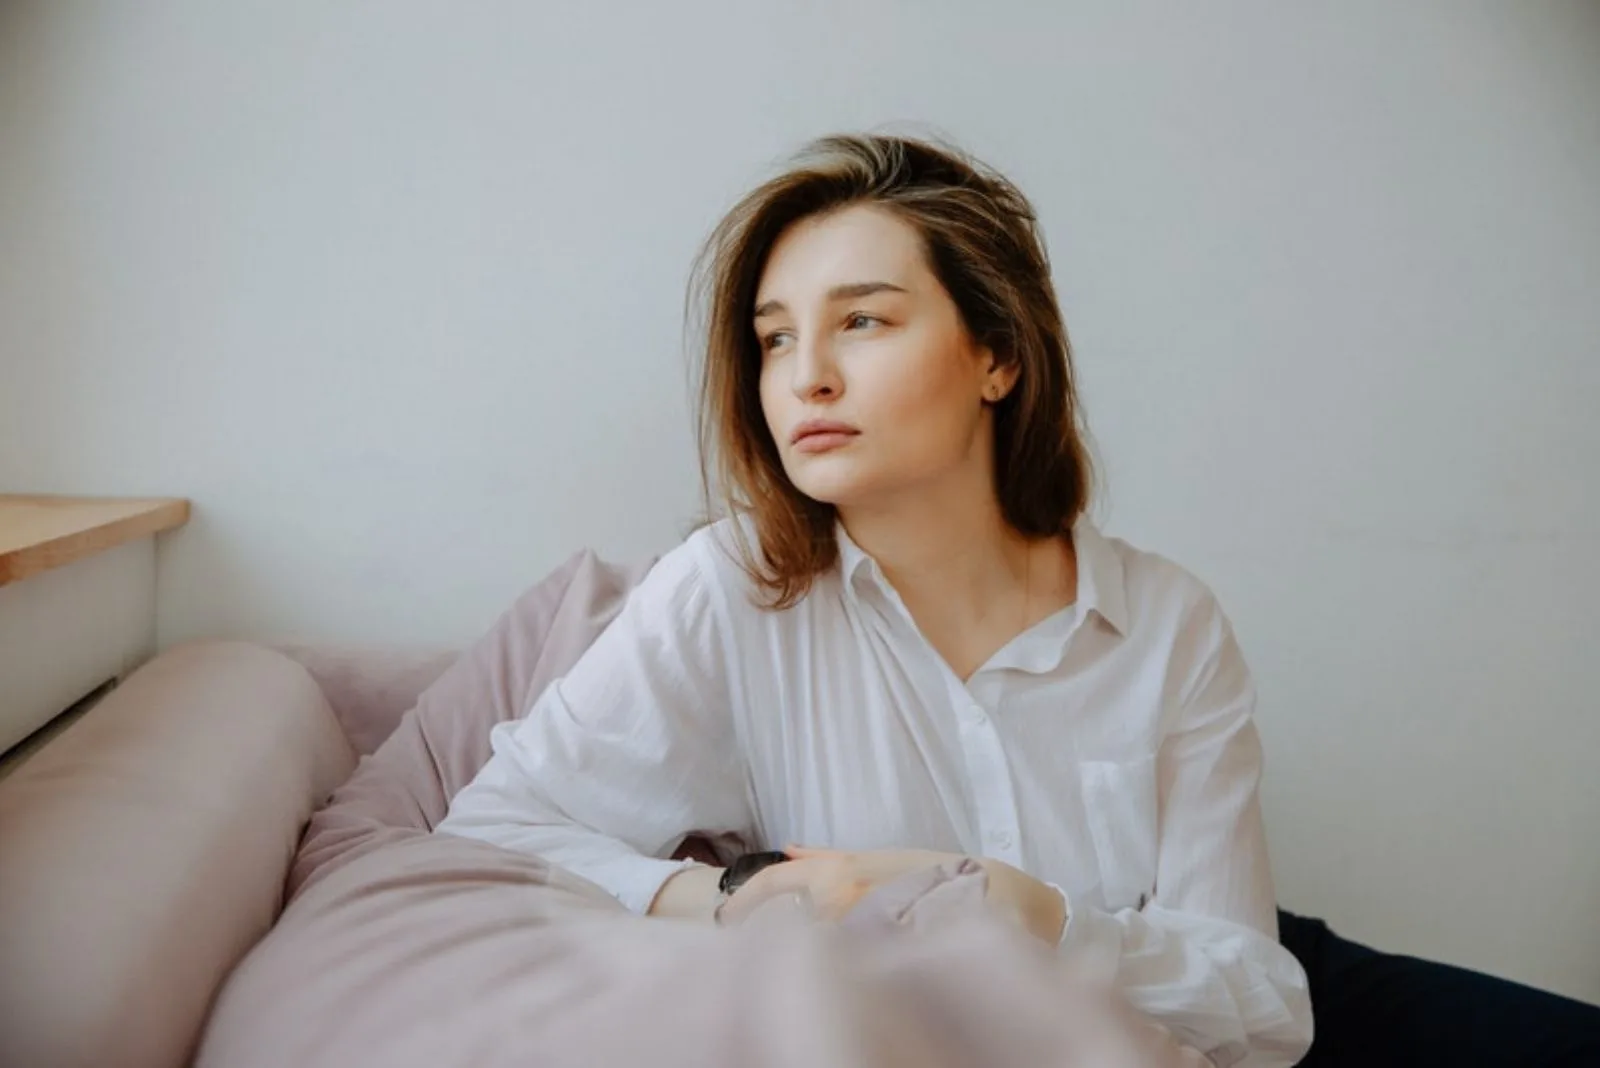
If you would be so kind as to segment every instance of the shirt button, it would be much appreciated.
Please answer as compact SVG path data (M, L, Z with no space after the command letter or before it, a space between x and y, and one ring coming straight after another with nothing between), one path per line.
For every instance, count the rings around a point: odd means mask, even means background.
M979 706L973 705L970 710L969 722L976 727L981 727L986 725L988 721L987 713Z
M1009 831L998 831L991 836L991 840L998 848L1007 849L1011 847L1013 843L1013 837Z

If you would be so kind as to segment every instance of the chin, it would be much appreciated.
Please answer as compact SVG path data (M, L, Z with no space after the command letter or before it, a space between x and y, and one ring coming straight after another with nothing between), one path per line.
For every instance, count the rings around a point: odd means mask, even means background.
M821 464L807 464L798 471L790 471L790 480L800 492L813 500L839 508L846 508L873 497L876 480L866 477L864 472L849 470L843 464L828 470Z

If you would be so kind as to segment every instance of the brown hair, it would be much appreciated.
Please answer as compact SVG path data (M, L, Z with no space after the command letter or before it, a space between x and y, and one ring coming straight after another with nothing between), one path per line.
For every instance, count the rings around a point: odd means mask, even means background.
M1075 389L1068 341L1035 212L1023 193L1002 175L953 147L908 138L872 135L839 135L813 141L795 157L789 168L746 195L712 232L695 265L689 303L703 315L704 348L699 380L699 443L707 508L753 517L760 550L759 562L741 534L738 539L746 569L775 609L793 605L837 558L834 507L805 496L789 481L764 417L758 389L762 358L752 321L756 291L770 251L780 234L801 219L865 203L887 210L919 231L932 272L952 298L971 337L1020 373L1013 389L995 405L995 480L1003 516L1019 533L1040 536L1065 532L1088 505L1093 472Z

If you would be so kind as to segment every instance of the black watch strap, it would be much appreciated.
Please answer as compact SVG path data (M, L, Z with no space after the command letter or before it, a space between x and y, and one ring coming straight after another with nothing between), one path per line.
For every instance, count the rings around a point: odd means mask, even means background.
M724 871L719 881L718 890L724 898L732 895L746 882L760 871L774 864L786 862L791 858L781 851L762 851L743 854L731 862Z

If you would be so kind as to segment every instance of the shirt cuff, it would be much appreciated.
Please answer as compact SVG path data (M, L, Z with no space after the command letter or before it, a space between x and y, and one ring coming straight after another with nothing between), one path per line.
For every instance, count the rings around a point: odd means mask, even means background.
M1090 980L1107 983L1114 981L1120 965L1122 926L1113 915L1085 906L1076 906L1064 889L1053 883L1048 885L1062 896L1067 916L1058 946L1063 955Z

